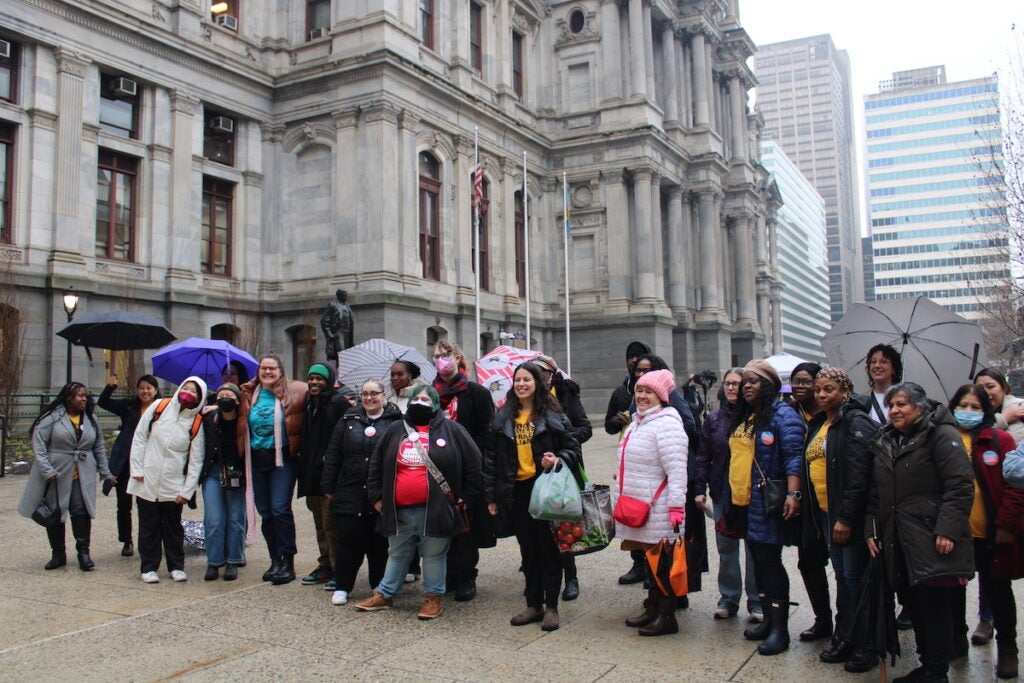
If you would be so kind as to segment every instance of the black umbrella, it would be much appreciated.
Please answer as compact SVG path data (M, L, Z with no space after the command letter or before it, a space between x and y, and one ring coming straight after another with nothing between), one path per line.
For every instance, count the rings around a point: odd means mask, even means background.
M131 313L121 310L101 312L90 312L82 315L56 333L74 345L95 348L113 350L126 350L159 348L175 340L175 336L157 319L146 315Z
M889 584L882 552L879 552L870 562L858 589L851 614L844 617L837 630L837 638L851 642L858 646L875 652L881 660L881 677L885 680L886 655L890 656L892 666L901 654L898 631L896 625L893 591Z

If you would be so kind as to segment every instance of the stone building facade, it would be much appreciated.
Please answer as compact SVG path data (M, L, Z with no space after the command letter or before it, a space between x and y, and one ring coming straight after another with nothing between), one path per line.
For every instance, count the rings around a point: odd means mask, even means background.
M573 366L591 409L599 409L624 370L622 351L630 339L643 339L682 372L727 367L778 349L779 282L774 254L774 201L759 159L759 116L747 106L754 78L746 63L755 48L739 22L738 1L598 0L228 0L216 3L194 0L10 0L0 18L0 37L11 49L0 68L10 87L0 94L0 144L5 152L3 253L22 318L25 390L62 384L61 293L70 285L82 294L81 312L123 308L163 318L177 336L221 336L258 351L275 346L296 375L323 349L315 336L320 310L338 287L347 289L356 319L356 341L380 336L425 349L437 338L455 339L474 357L473 137L478 129L484 180L481 256L482 350L525 325L525 280L530 279L533 345L564 359L563 173L571 200L569 249ZM97 386L105 371L75 352L75 375ZM524 151L529 224L524 227L522 209ZM529 231L529 274L526 270L524 229Z

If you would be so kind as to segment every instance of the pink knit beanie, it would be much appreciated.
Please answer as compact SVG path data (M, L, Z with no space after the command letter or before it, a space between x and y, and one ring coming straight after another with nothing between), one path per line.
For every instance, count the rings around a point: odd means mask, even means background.
M637 387L644 386L652 390L658 397L662 404L669 404L668 398L670 394L675 388L675 382L673 373L669 370L657 370L647 372L640 377L636 384Z

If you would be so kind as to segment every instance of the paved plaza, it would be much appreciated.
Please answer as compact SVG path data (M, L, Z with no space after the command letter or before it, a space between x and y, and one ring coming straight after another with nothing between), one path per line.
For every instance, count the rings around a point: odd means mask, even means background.
M0 642L0 678L4 681L162 681L331 681L595 681L785 681L878 680L878 670L858 677L817 661L822 645L797 643L795 635L813 621L797 571L795 548L784 552L796 602L789 628L795 640L789 651L776 657L757 656L755 644L742 639L743 619L716 621L710 617L719 596L714 588L715 554L701 593L692 594L690 610L679 612L680 634L646 639L622 625L622 619L637 612L643 592L638 586L618 586L615 578L628 567L628 556L616 547L578 559L581 598L560 606L561 629L545 634L536 624L514 629L507 620L522 607L518 549L512 538L481 554L478 598L468 603L444 602L444 615L432 622L417 621L420 584L407 585L389 612L358 613L351 604L369 594L364 571L348 606L333 607L321 586L272 586L259 580L268 563L262 540L248 549L248 564L235 582L203 582L204 557L190 552L187 558L188 583L173 583L162 570L162 583L148 586L139 581L138 557L122 558L116 536L114 498L101 497L91 547L97 570L83 574L73 559L66 569L43 571L49 553L44 530L14 512L26 478L10 475L0 480ZM951 681L993 681L994 645L971 648L969 659L952 665ZM584 449L588 472L595 481L610 482L615 442L601 431ZM300 500L295 507L299 531L298 572L313 569L316 555L310 515ZM904 657L890 673L899 676L915 666L912 632L903 632ZM976 580L969 587L969 604L976 604ZM185 511L187 518L201 520L201 510Z

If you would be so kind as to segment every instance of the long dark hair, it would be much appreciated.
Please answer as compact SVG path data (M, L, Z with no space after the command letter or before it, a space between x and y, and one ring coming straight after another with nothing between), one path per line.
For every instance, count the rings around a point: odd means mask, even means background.
M953 412L964 396L968 394L972 394L978 399L983 411L984 416L978 428L990 427L995 423L994 410L986 392L980 385L974 384L964 384L954 393L948 405L950 412Z
M751 406L742 395L745 382L741 382L739 399L732 413L733 419L729 432L735 431L739 427L744 425L753 416L754 434L767 427L773 414L772 407L777 401L779 388L774 382L758 375L760 379L760 386L755 405Z
M144 374L138 378L135 384L136 389L144 382L154 387L155 391L154 402L162 397L159 385L159 380L154 376L150 374ZM141 412L141 401L136 393L130 399L132 407L136 410Z
M527 361L516 367L513 373L513 384L515 375L521 369L530 373L534 380L536 388L532 404L531 421L535 424L539 424L548 411L559 413L563 412L559 403L546 389L541 371L539 366L531 362ZM522 405L513 388L509 389L506 405L510 408L513 420L522 409Z
M61 407L66 406L67 402L80 390L85 389L87 393L87 400L84 412L92 424L98 435L101 434L96 420L94 416L95 403L93 398L84 385L79 382L72 381L64 386L57 395L46 407L34 421L31 426L29 432L30 437L34 434L34 430L41 421Z
M644 372L650 372L658 370L672 370L663 358L653 353L647 353L639 356L629 379L629 389L631 393L634 392L636 383L639 378L636 372L636 367L641 361L646 360L651 363L651 368Z

